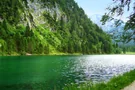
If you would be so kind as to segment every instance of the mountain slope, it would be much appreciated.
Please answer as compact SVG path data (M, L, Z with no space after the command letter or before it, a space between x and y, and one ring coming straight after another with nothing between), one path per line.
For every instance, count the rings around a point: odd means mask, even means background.
M0 53L3 54L21 53L22 54L28 53L43 54L56 53L60 52L69 53L82 53L86 54L95 53L112 53L112 49L113 49L110 37L105 33L95 24L87 17L82 8L79 8L77 4L72 0L1 0L0 3Z
M125 38L123 36L125 32L125 37L126 35L126 31L124 29L125 23L122 21L121 25L116 27L115 22L115 20L109 21L111 22L106 22L106 24L104 25L101 24L103 23L99 21L102 19L102 15L100 15L96 14L98 15L93 15L89 18L100 27L107 33L111 35L113 40L118 43L118 44L123 46L124 43L121 42L124 42L123 38ZM134 40L129 41L131 42L126 43L126 40L125 40L125 46L134 46ZM134 30L129 30L127 31L131 34L133 31Z

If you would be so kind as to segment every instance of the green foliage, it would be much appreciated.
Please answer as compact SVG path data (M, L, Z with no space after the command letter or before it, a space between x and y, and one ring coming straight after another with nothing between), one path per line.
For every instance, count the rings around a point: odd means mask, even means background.
M135 24L135 9L134 5L135 1L129 0L111 0L114 2L107 8L108 10L108 12L103 16L101 21L102 21L104 25L107 21L110 21L115 19L116 23L115 22L116 26L122 25L121 24L124 22L122 21L121 20L121 16L128 12L129 15L128 16L127 15L128 19L125 24L123 33L124 39L123 37L124 41L127 41L125 42L129 41L128 42L130 41L134 39L135 39L134 37L135 33L134 34ZM120 18L116 20L114 17Z
M56 3L58 4L57 5L60 10L61 15L58 15L56 10L54 13L50 13L49 11L45 11L43 14L44 19L46 23L42 25L34 25L34 19L31 13L31 11L28 11L28 16L24 14L24 18L28 19L29 17L30 21L24 20L25 23L20 23L21 20L23 22L21 14L24 13L25 9L30 7L28 7L27 3L28 4L27 0L1 0L0 3L0 19L4 20L0 22L0 35L1 43L2 44L1 51L6 53L8 54L12 54L12 52L16 52L22 54L26 53L41 54L48 54L52 52L76 53L90 54L94 54L99 53L99 54L104 53L114 53L115 48L113 47L112 42L110 38L107 34L103 32L101 28L100 28L89 19L84 12L83 9L78 7L77 3L76 3L72 0L45 0L41 0L44 6L41 7L46 7L50 9L56 7ZM5 44L4 46L2 45Z
M129 46L121 46L120 49L121 47L124 54L134 54L135 52L135 46L133 45Z
M22 0L1 0L0 3L0 18L5 19L11 24L13 25L14 23L16 25L20 20L21 12L22 12L24 8L21 3L20 1Z
M112 50L114 51L113 52L116 54L121 54L123 51L122 47L118 46L118 43L114 43L116 44L113 44L113 48L116 48Z
M0 39L0 52L6 52L6 48L7 44L3 39Z

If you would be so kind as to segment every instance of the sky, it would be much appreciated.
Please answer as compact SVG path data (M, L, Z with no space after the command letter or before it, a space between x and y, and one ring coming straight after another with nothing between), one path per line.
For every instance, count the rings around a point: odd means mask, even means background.
M75 2L77 2L80 7L82 7L85 12L89 17L96 14L104 15L105 13L106 12L107 12L106 8L113 3L113 0L75 0ZM123 21L124 21L128 20L125 18L127 17L129 13L124 14L122 17L121 17Z
M100 14L103 15L105 13L106 9L112 2L112 0L75 0L78 4L78 5L84 9L85 13L89 16L96 14Z

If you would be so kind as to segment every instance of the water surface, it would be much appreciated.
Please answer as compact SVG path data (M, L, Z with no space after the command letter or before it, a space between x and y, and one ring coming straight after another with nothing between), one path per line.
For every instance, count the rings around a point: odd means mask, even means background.
M72 83L77 83L77 84L91 80L94 82L108 81L109 79L115 75L118 75L131 70L135 68L135 56L133 55L87 55L81 56L1 56L0 59L0 90L52 90L55 88L59 88L61 89L64 85Z

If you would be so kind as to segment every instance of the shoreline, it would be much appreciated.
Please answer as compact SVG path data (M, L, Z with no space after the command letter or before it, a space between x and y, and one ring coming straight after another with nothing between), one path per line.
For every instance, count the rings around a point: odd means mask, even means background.
M59 52L61 53L56 53L42 54L37 54L27 53L23 54L17 53L7 54L3 53L5 54L0 54L0 56L36 56L40 55L44 56L51 55L49 56L54 55L135 55L135 52L131 53L121 54L90 54L76 53L65 53Z
M44 56L51 55L85 55L81 53L71 53L73 54L69 53L55 53L43 54L37 54L27 53L23 54L17 53L13 53L11 54L0 54L0 56L36 56L40 55Z
M128 72L125 72L125 73L121 75L115 76L108 81L109 82L105 82L97 83L95 84L90 81L89 81L85 83L81 84L78 86L75 84L69 85L64 87L64 90L66 90L68 89L66 88L70 88L67 90L122 90L126 90L128 89L124 89L127 87L131 85L132 85L133 82L135 82L135 76L134 78L135 74L135 69ZM80 89L77 88L80 87Z

